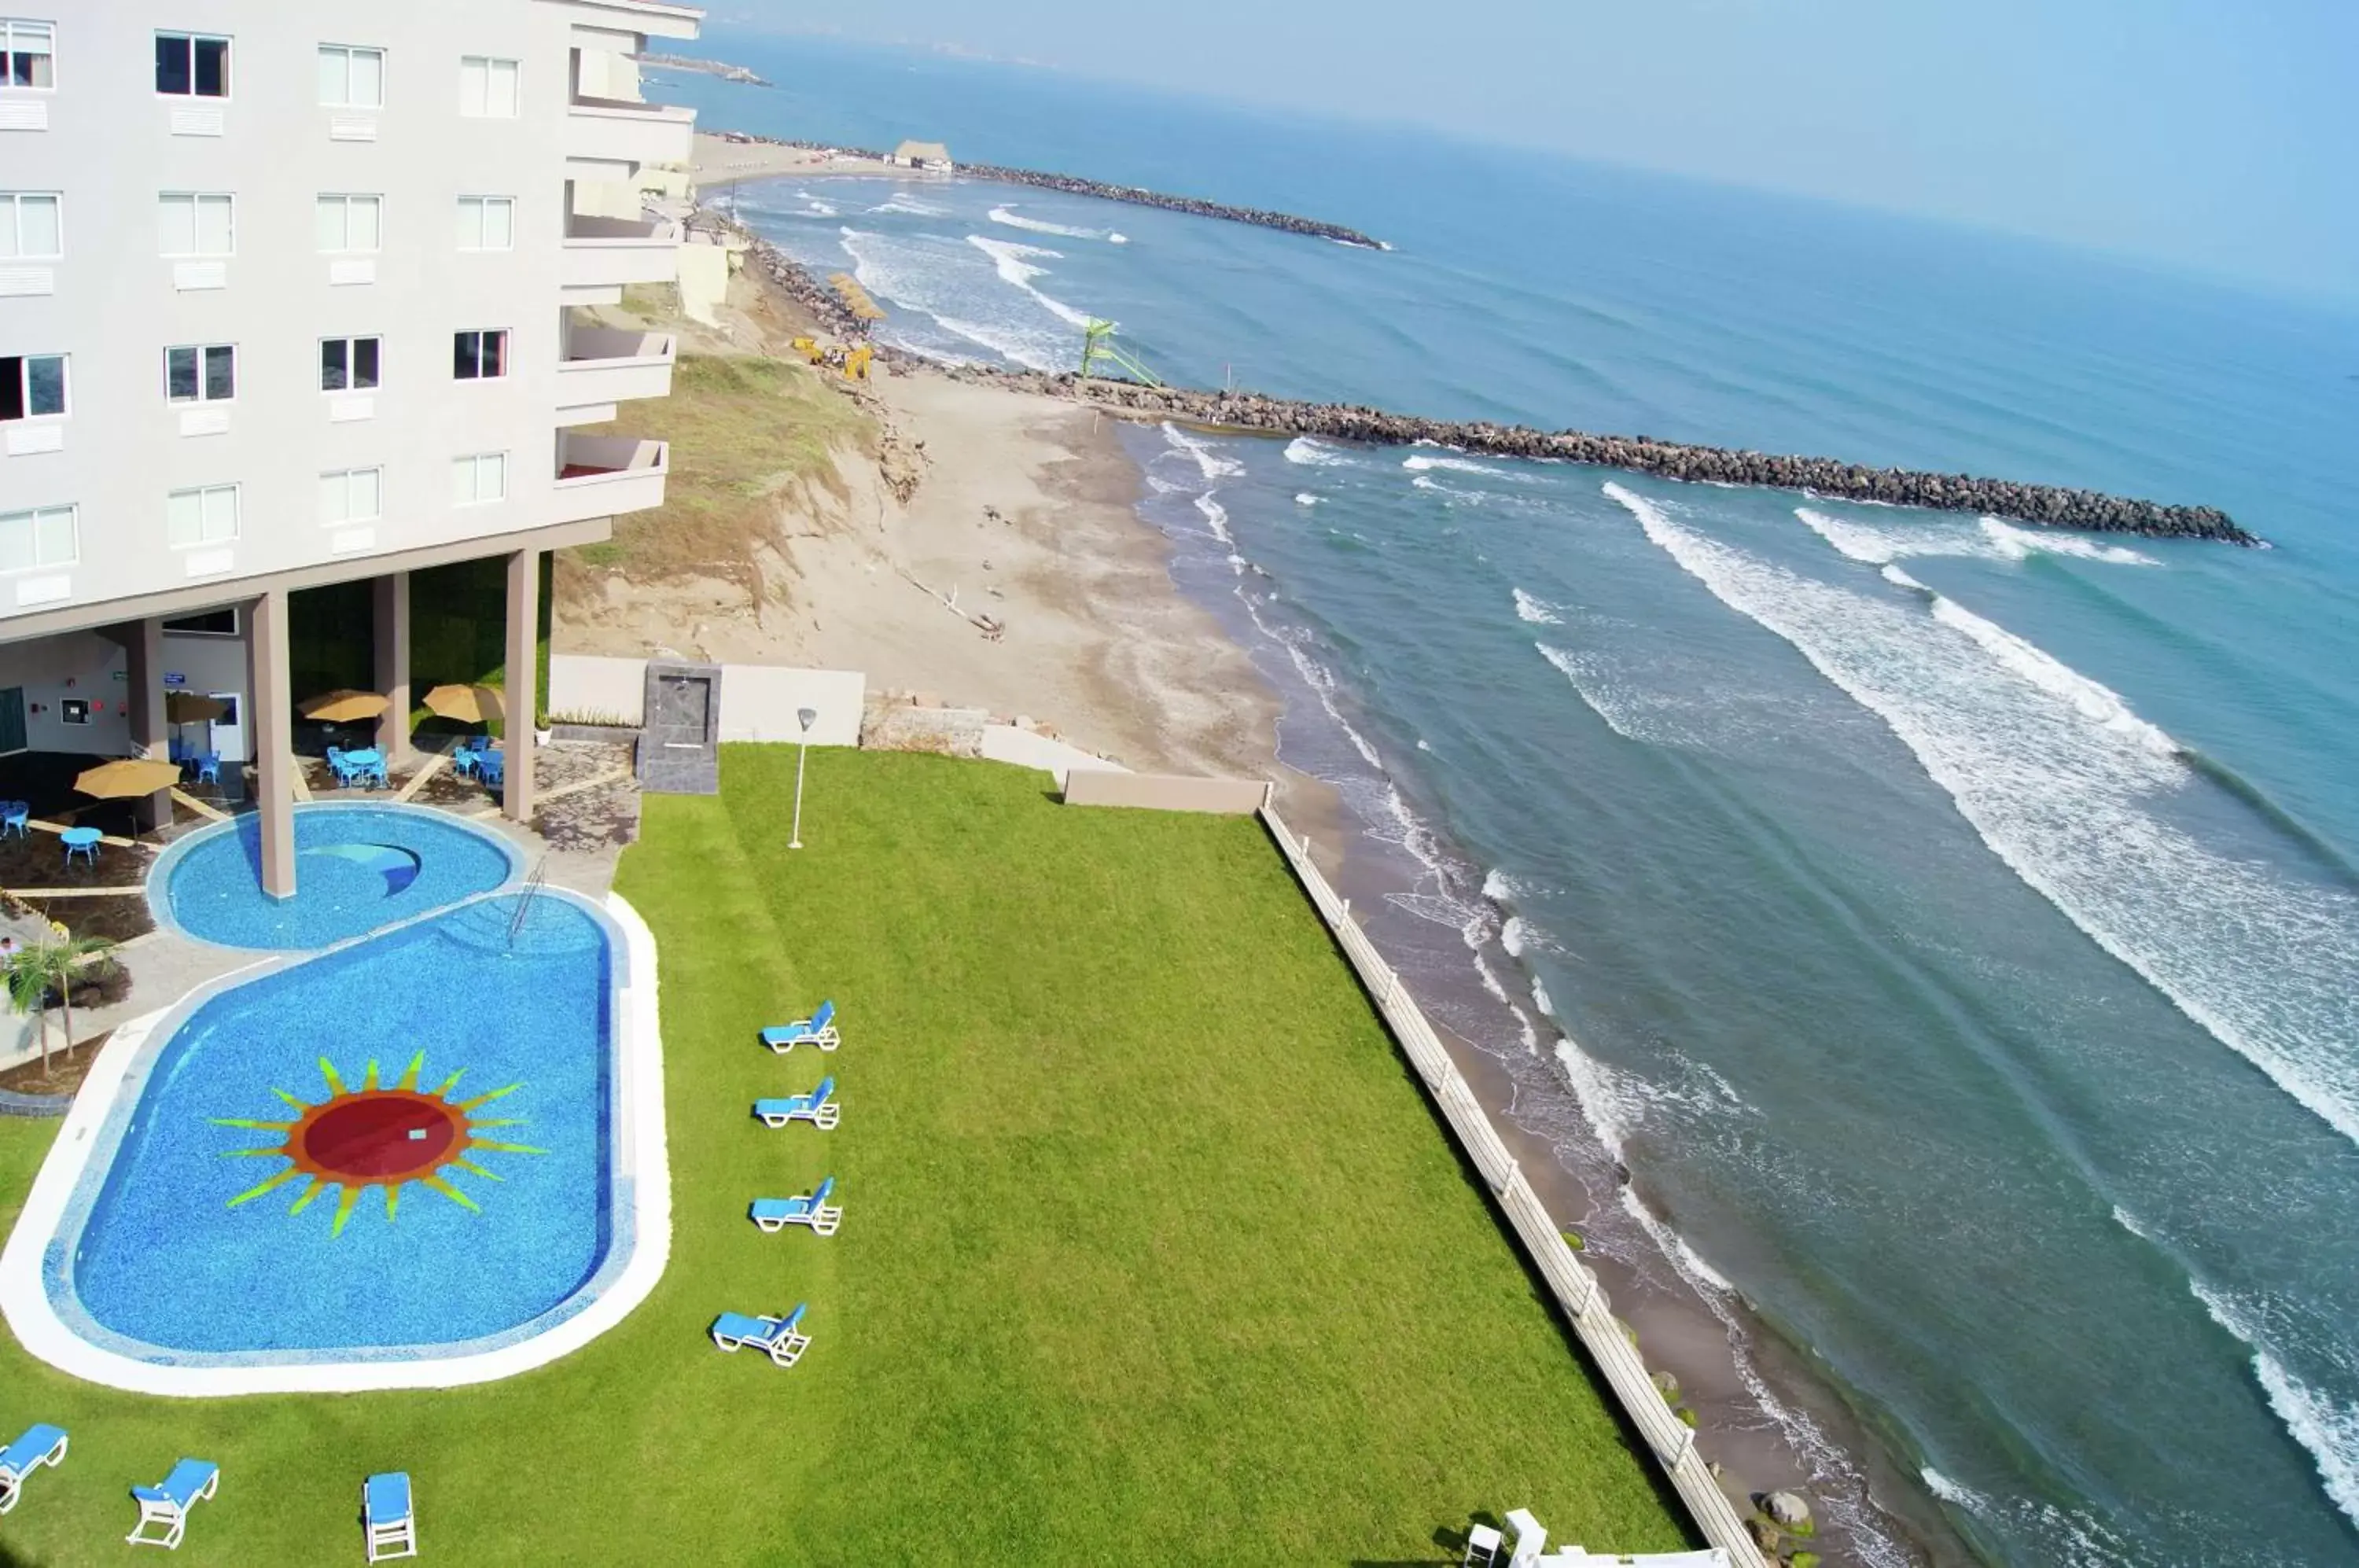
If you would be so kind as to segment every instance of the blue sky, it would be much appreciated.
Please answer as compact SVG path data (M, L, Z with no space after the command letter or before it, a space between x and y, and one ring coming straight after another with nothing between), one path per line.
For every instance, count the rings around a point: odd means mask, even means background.
M945 46L1103 77L1309 111L1429 124L1461 135L2012 230L2350 301L2359 289L2359 0L1499 0L1446 7L1404 0L1194 0L1183 8L1072 0L902 0L872 8L815 7L796 0L708 0L716 17L875 42Z

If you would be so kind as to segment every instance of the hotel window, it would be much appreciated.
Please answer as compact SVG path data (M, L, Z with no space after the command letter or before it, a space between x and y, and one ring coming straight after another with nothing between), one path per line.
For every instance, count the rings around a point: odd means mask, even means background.
M495 196L461 196L457 202L457 247L462 251L506 251L513 248L513 198Z
M156 92L162 95L223 99L229 97L229 38L220 37L159 32L156 36Z
M324 392L375 389L379 384L380 339L376 336L323 339L321 347L321 386Z
M25 356L0 356L0 422L64 415L67 410L66 357L62 355L28 355Z
M173 346L166 350L168 402L174 404L227 401L235 397L235 351L233 344Z
M60 196L53 193L0 191L0 259L55 259L61 256Z
M234 540L238 537L239 487L233 484L173 491L168 497L168 541L173 549Z
M320 103L322 106L360 109L381 109L384 100L385 53L381 49L324 44L319 47Z
M516 60L466 55L461 59L461 114L472 117L516 117L518 112L518 63Z
M223 193L166 193L159 196L158 214L160 254L167 257L222 257L234 255L234 197Z
M456 332L454 339L454 379L483 379L502 377L506 374L508 332L503 331L468 331Z
M459 457L453 463L454 505L466 506L500 501L505 498L506 453L495 452Z
M382 468L369 467L330 472L321 475L320 496L320 520L322 525L331 526L375 520L381 517Z
M63 506L0 513L0 572L73 565L78 561L78 522L76 506Z
M47 89L54 87L54 27L50 22L0 17L0 87Z
M380 248L382 197L371 194L329 194L318 196L316 205L317 248L323 253L375 253Z

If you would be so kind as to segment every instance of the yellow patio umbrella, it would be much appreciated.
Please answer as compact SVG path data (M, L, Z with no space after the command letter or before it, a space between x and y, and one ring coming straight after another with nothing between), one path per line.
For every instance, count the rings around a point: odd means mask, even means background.
M304 718L326 724L348 724L380 717L390 705L390 699L380 694L341 688L307 700L298 706Z
M85 770L75 779L76 790L101 799L123 799L147 796L178 784L181 773L177 764L143 759L124 759L114 761Z
M221 700L192 691L176 690L167 692L166 715L168 722L175 724L211 722L225 716L229 705Z
M437 715L463 724L484 724L503 720L505 713L503 696L499 690L480 685L446 684L433 688L424 697L424 705Z

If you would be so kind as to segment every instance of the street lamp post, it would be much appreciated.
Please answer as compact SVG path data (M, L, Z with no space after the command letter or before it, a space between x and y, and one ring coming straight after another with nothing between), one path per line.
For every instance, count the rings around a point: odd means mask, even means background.
M789 849L800 850L799 824L802 807L809 731L818 716L815 710L805 707L798 710L797 714L801 733L799 753L797 788Z

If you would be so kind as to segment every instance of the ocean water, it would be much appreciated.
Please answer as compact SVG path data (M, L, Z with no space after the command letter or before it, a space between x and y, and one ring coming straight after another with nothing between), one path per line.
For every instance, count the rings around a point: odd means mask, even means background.
M765 91L667 74L658 90L717 125L868 145L940 136L958 154L1307 212L1389 240L1386 255L1133 208L984 184L844 180L745 186L743 215L797 256L857 275L892 314L886 335L923 354L1063 368L1093 314L1169 379L2071 484L2223 506L2277 547L2265 552L2070 533L1765 491L1682 486L1601 469L1138 430L1144 515L1174 540L1174 577L1243 640L1287 700L1282 755L1335 783L1362 826L1373 931L1451 1026L1515 1077L1516 1119L1549 1138L1597 1206L1567 1219L1651 1290L1696 1291L1745 1337L1770 1331L1802 1353L1981 1554L2009 1564L2272 1564L2359 1561L2359 549L2343 462L2359 428L2359 316L1968 231L1531 156L1130 93L1015 69L768 40L714 27L710 49L792 86ZM1819 1480L1842 1557L1899 1563L1910 1555L1838 1443L1764 1375L1756 1398Z

